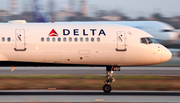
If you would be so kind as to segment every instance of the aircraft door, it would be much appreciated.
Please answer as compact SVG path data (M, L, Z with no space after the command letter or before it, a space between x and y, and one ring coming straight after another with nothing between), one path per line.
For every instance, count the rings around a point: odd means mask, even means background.
M126 36L125 32L121 31L118 31L117 34L117 46L116 51L126 51L127 50L126 45Z
M25 45L25 30L23 29L19 29L15 30L15 46L14 50L17 51L25 51L26 50Z

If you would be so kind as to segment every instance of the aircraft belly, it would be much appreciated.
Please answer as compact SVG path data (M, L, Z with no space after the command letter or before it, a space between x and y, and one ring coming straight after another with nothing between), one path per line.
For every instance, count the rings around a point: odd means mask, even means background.
M62 53L60 52L46 52L45 55L45 62L50 63L61 63L62 55Z

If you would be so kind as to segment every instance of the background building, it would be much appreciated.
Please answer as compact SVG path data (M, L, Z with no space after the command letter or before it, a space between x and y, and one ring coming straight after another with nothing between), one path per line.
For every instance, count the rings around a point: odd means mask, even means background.
M8 12L12 15L17 15L18 14L17 10L18 4L18 0L9 0L9 5L10 11Z

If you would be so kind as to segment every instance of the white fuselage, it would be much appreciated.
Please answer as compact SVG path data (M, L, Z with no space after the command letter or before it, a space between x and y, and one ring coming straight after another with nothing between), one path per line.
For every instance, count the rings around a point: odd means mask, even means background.
M102 24L94 23L90 24L82 23L84 24L68 23L57 24L49 23L31 23L23 24L9 23L5 24L0 24L0 61L20 62L47 63L69 65L83 65L94 66L92 65L101 66L113 65L122 66L128 66L147 65L156 64L168 61L172 56L170 52L165 47L160 44L154 44L156 43L148 44L141 44L141 38L146 37L153 38L151 35L141 30L134 28L125 26L109 24ZM16 65L14 64L8 64L11 65Z

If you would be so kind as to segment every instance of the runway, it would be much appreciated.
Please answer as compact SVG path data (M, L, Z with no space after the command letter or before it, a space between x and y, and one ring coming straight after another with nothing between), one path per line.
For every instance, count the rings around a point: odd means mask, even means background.
M156 102L171 103L176 103L180 102L180 92L168 91L170 92L152 91L113 91L109 94L104 93L101 91L88 91L68 90L54 90L56 91L48 90L11 90L6 91L2 90L4 91L0 91L0 102L141 102L146 103L144 102L149 102L154 103L152 102L158 103Z
M1 67L0 70L0 75L61 75L59 74L68 75L104 75L106 74L106 70L105 67L17 67L12 73L11 70L13 68L9 67ZM158 67L144 66L142 67L123 67L122 66L121 71L116 71L115 70L114 75L153 75L170 76L180 76L180 68L178 67Z

